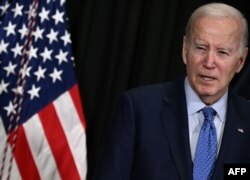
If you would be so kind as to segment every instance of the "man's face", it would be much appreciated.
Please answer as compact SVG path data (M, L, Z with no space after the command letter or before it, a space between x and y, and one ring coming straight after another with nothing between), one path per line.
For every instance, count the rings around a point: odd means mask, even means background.
M188 81L192 87L203 101L207 104L212 104L218 100L223 95L234 75L242 69L248 50L247 48L240 48L241 31L239 22L236 20L231 18L201 17L193 24L189 38L184 37L183 44L183 61L186 65Z

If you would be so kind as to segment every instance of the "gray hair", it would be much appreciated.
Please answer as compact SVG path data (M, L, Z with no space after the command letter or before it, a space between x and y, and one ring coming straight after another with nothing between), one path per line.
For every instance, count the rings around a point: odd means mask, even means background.
M241 47L247 47L248 45L248 24L246 19L242 13L240 11L233 7L223 3L208 3L210 4L206 4L196 9L192 14L187 24L186 29L186 36L189 40L191 33L192 27L195 21L201 17L203 16L222 17L230 17L239 19L241 23L242 29L241 34Z

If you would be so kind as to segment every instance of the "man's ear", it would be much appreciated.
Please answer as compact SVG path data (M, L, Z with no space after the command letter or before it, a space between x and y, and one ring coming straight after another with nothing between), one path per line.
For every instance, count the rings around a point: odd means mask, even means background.
M186 36L183 36L182 50L182 58L185 65L187 63L186 59L187 53L187 40Z
M239 63L238 61L238 66L236 70L237 73L239 73L243 67L245 63L246 58L248 53L248 47L244 48L244 49L240 58Z

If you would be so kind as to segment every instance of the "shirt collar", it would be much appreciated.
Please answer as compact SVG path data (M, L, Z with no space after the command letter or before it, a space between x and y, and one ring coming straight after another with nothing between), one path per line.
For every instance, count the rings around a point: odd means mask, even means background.
M191 87L186 77L184 84L186 97L188 116L190 116L196 113L206 106L208 106L202 102L202 101L196 93ZM215 110L220 120L223 122L225 121L227 104L228 94L228 89L221 98L212 105L210 106L213 107Z

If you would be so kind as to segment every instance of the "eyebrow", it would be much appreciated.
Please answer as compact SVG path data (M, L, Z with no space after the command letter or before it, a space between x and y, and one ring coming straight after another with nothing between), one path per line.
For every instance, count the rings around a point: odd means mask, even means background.
M215 46L217 50L229 51L227 52L231 53L235 51L233 50L236 50L236 48L230 47L222 47L220 44L219 46ZM194 39L194 44L197 45L205 46L205 47L209 46L209 44L201 40L196 39L195 41Z

